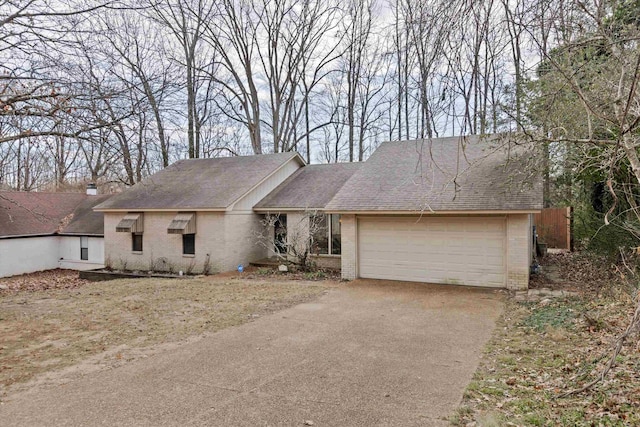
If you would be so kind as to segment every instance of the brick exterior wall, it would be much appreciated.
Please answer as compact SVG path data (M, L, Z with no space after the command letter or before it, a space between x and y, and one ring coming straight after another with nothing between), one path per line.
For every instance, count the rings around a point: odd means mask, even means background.
M225 229L225 240L223 248L224 255L220 257L220 267L221 271L231 271L236 269L241 264L246 268L250 262L267 257L267 249L259 242L263 227L260 216L250 212L245 212L239 213L233 212L224 215Z
M287 245L295 248L298 253L303 253L308 243L309 235L309 214L306 212L289 212L286 214L287 218Z
M236 269L238 264L246 265L251 261L266 256L266 251L256 243L254 232L260 225L259 216L252 213L228 214L217 212L197 212L196 219L195 255L182 255L182 237L178 234L167 234L167 228L176 212L144 212L143 253L132 253L131 233L115 232L116 226L126 213L105 213L105 265L118 269L135 270L178 271L191 272L197 274L202 273L207 269L211 272L229 271Z
M322 269L339 270L341 269L341 257L337 255L312 255L311 260L317 267Z
M228 271L235 270L240 263L246 266L250 262L267 256L267 249L258 243L258 234L262 229L259 215L248 212L198 212L196 217L197 227L195 256L182 255L182 236L167 233L167 228L174 216L175 212L145 212L144 219L143 253L134 253L131 249L131 234L115 232L115 227L126 213L105 213L105 265L118 269L135 270L178 271L203 273L207 264L210 272ZM532 253L531 216L527 214L516 214L507 216L507 251L506 255L507 289L519 290L528 288L530 265ZM325 268L341 268L342 279L351 280L357 278L357 216L348 214L341 217L342 257L312 257L318 266ZM302 237L308 233L308 221L304 212L287 214L289 244L304 244Z
M341 260L341 270L342 278L346 280L354 280L357 276L357 225L356 216L343 214L341 217L341 234L342 244L341 249L342 253Z
M511 290L523 290L528 288L531 256L532 237L531 224L531 215L527 214L519 214L515 215L508 215L507 220L507 288Z

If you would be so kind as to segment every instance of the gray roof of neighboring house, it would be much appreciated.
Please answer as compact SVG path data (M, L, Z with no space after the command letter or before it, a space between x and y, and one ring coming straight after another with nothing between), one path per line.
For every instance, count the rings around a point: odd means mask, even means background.
M181 160L160 171L96 207L100 210L119 209L135 210L142 209L226 209L254 187L290 160L297 157L301 164L305 164L296 152L206 159L193 159Z
M61 234L96 235L104 235L104 213L92 211L94 207L113 196L109 195L103 195L89 196L81 203L76 208L73 212L73 216L68 224L62 229Z
M334 163L328 164L309 165L299 169L263 199L255 205L255 209L322 209L330 201L349 178L361 167L363 163Z
M350 178L326 207L326 211L392 211L396 212L451 211L538 210L542 208L542 187L540 174L527 167L532 161L531 153L521 149L506 150L503 141L497 138L481 138L477 136L394 142L386 142L380 145L363 167Z
M24 236L33 235L63 234L67 233L99 235L103 235L103 214L91 212L91 208L96 204L106 199L110 195L98 196L89 196L83 193L12 192L0 192L0 237Z

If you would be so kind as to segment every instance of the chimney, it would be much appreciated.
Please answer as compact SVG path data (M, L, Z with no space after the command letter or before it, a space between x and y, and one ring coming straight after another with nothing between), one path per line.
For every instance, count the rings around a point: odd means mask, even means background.
M97 187L95 183L89 183L88 185L87 183L86 194L89 195L97 195Z

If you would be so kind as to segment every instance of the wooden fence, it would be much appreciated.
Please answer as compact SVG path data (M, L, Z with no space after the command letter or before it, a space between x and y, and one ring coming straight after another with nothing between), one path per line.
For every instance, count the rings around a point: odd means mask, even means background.
M547 244L548 248L566 249L571 250L571 217L572 207L564 207L562 208L544 208L541 213L535 214L534 220L539 242Z

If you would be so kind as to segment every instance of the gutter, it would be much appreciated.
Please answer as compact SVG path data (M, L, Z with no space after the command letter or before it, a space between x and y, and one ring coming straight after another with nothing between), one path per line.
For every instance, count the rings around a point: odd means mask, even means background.
M78 237L82 236L93 237L100 237L104 238L104 234L77 233L59 233L55 232L53 233L30 234L12 235L4 236L0 236L0 240L18 239L27 238L50 237L60 236L65 237Z

